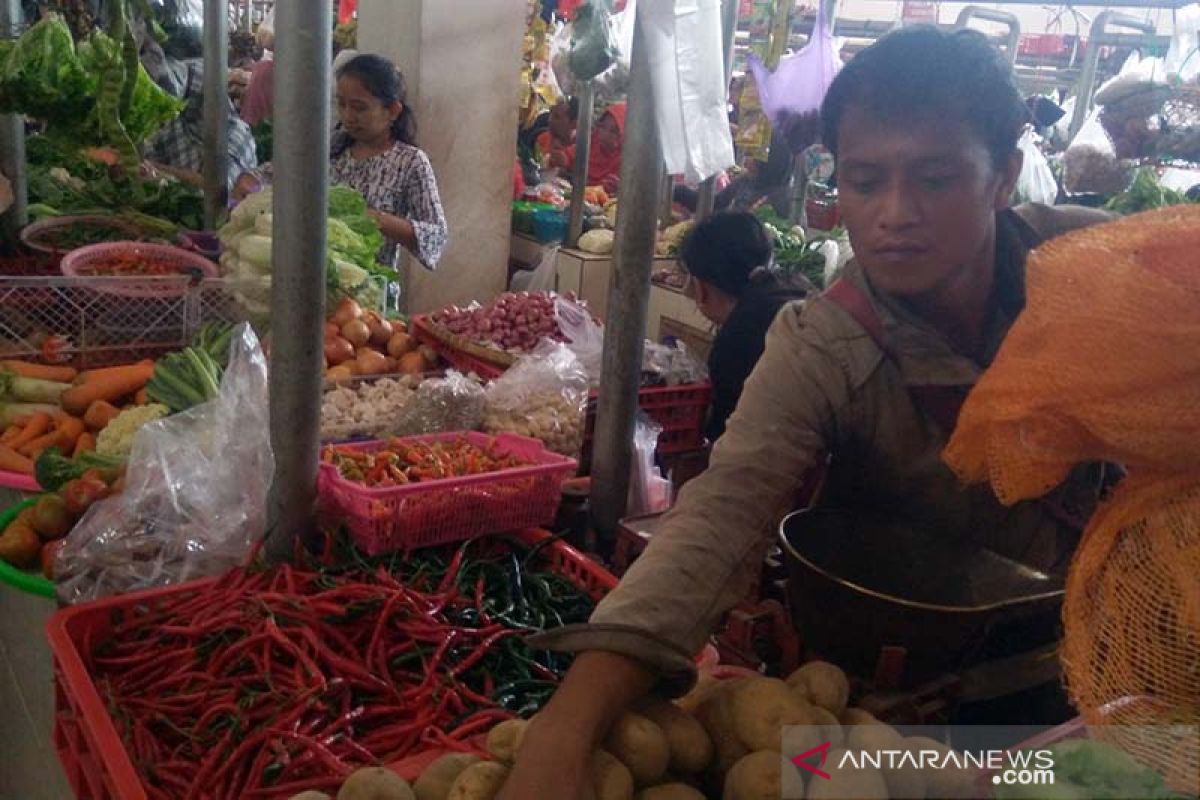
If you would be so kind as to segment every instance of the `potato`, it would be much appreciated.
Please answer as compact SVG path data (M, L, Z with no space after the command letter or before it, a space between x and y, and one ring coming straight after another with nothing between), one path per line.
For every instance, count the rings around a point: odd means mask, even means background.
M866 725L881 724L879 720L869 712L859 708L848 708L838 716L839 722L845 727L852 727L860 725Z
M973 797L978 790L975 784L978 774L977 769L956 769L951 766L946 769L925 769L920 771L926 783L926 796L933 798ZM921 751L936 751L942 754L948 753L952 749L943 743L927 737L910 737L902 741L902 747L914 753L916 758L921 762Z
M671 769L679 773L690 774L701 772L712 762L714 751L713 742L704 728L696 718L672 703L656 702L646 706L641 713L660 727L666 736L670 754L669 765Z
M440 757L426 768L413 786L417 800L445 800L454 781L465 769L481 760L479 756L469 753L449 753Z
M415 800L415 796L409 784L392 771L381 767L365 767L357 770L346 778L336 796L337 800Z
M509 773L509 768L496 762L480 761L464 769L453 782L447 795L447 800L492 800L500 791Z
M809 781L806 796L807 800L888 800L888 793L884 777L880 771L867 767L855 769L848 764L845 769L837 769L837 765L841 762L847 750L836 748L830 751L828 757L826 772L830 774L829 780L815 775Z
M739 687L751 679L740 678L721 682L697 708L696 717L709 735L714 745L715 766L723 774L750 751L740 739L735 730L733 715L733 696Z
M670 758L670 749L666 735L660 727L642 715L627 712L618 719L609 732L604 747L630 770L636 784L641 786L652 785L661 780L667 769Z
M730 681L720 681L708 674L701 673L696 685L685 695L672 702L686 712L694 714L699 706Z
M824 708L836 716L841 714L847 707L850 691L848 678L840 668L827 662L816 661L805 664L788 677L787 684L797 691L813 705Z
M722 800L778 800L782 795L782 784L781 755L777 750L760 750L743 757L730 769L725 778Z
M844 746L846 740L846 734L836 716L829 711L819 706L814 706L811 710L814 724L819 725L824 736L823 741L830 741L834 747Z
M312 790L308 790L292 796L287 800L333 800L329 795L323 792Z
M513 763L527 729L529 722L523 719L512 719L501 723L491 729L487 736L486 743L487 750L496 760L509 764Z
M749 751L766 750L780 751L782 726L811 725L815 722L809 705L798 697L783 681L772 678L754 678L735 689L732 698L734 727L738 737Z
M705 796L698 790L686 784L680 783L670 783L648 788L641 791L636 795L635 800L705 800Z
M629 769L613 755L603 750L598 750L595 754L593 761L593 775L596 793L596 800L631 800L633 796L634 784L634 778Z

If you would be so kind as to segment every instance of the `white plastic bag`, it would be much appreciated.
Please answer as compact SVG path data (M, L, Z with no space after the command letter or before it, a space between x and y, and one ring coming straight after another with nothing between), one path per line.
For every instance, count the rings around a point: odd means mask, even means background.
M597 386L600 380L603 351L603 328L593 318L590 312L584 306L557 295L555 299L555 315L561 331L567 341L567 345L579 361L592 386Z
M628 83L634 24L636 16L636 0L629 0L623 11L609 15L610 41L616 52L615 63L592 80L596 100L607 103L625 99ZM569 67L569 57L572 35L572 25L563 23L551 37L550 54L551 72L562 93L569 96L578 94L579 82Z
M670 507L672 482L664 477L655 463L655 456L658 440L663 431L663 427L643 413L639 412L635 428L627 514L633 516L658 513Z
M1100 120L1100 110L1094 110L1063 155L1063 187L1069 194L1116 194L1128 187L1132 181L1134 170L1130 165L1118 159L1113 145Z
M733 143L728 120L728 90L723 61L723 41L720 0L677 0L673 3L643 3L643 18L655 97L656 119L668 174L681 175L695 183L716 175L734 164Z
M1200 4L1195 3L1174 11L1174 32L1171 43L1164 58L1164 66L1167 73L1180 83L1193 83L1200 77Z
M540 440L551 451L574 458L579 458L582 447L589 386L587 375L571 350L562 343L543 340L531 354L522 357L504 375L492 382L487 389L483 428L486 433L512 433Z
M557 260L560 249L559 245L551 245L543 248L541 257L535 269L517 271L510 282L510 291L516 292L523 291L555 291L557 282Z
M59 599L70 604L217 575L244 563L255 542L266 533L266 498L275 470L270 438L267 363L253 330L245 323L234 332L230 360L216 398L187 411L144 425L135 436L126 476L125 491L93 505L68 536L55 564Z
M754 77L763 110L774 126L782 125L787 119L818 114L827 91L842 66L838 41L833 35L827 20L826 4L832 0L822 0L818 5L813 33L808 43L799 51L781 59L774 72L770 72L755 53L748 56L747 63Z
M1023 155L1023 165L1017 181L1016 194L1016 203L1030 202L1053 205L1058 197L1058 186L1052 170L1045 156L1039 147L1040 137L1031 129L1025 132L1019 141L1018 146Z

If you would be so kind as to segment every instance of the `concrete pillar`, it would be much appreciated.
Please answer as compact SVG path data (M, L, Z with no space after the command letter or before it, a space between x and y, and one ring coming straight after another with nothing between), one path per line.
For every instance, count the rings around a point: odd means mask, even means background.
M520 64L526 17L526 0L490 0L465 4L443 0L360 0L358 42L360 52L381 54L393 60L405 75L418 122L418 144L428 155L435 171L450 230L450 243L437 271L430 274L410 259L409 312L431 311L445 304L490 298L504 289L507 277L513 168L516 156Z

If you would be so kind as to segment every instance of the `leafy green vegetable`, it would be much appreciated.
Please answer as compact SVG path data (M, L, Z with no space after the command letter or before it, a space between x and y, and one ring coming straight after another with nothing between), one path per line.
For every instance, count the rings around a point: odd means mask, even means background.
M167 407L171 413L183 412L218 396L223 370L207 351L193 346L160 358L156 363L154 374L146 388L150 399Z
M1108 743L1092 739L1073 739L1056 743L1048 748L1052 754L1054 778L1053 785L1035 786L1002 786L997 789L997 800L1072 800L1076 798L1091 800L1118 800L1122 798L1141 798L1145 800L1169 800L1180 796L1171 792L1162 775L1138 762L1124 751Z
M62 455L57 448L48 448L36 459L34 476L41 488L48 492L58 491L67 482L77 479L90 470L98 470L105 481L110 483L117 478L126 465L125 459L119 457L91 452L84 453L74 459Z
M1161 186L1153 168L1143 168L1138 171L1130 188L1112 198L1106 205L1106 209L1123 215L1127 215L1163 207L1185 204L1191 202L1183 193Z
M347 186L341 185L336 185L329 188L328 211L331 217L341 218L365 216L368 207L365 198L357 191Z
M788 276L802 275L817 287L824 287L824 271L825 259L819 248L827 240L836 240L841 237L841 230L824 233L818 232L807 238L804 231L779 215L767 204L754 211L755 216L762 222L767 232L773 239L775 263Z
M128 142L138 143L149 137L179 113L183 105L157 86L137 61L135 42L130 60L130 34L125 25L120 42L98 30L77 47L69 29L60 17L51 14L29 28L16 42L4 48L0 69L0 113L18 113L46 122L46 136L74 147L111 146L129 154Z

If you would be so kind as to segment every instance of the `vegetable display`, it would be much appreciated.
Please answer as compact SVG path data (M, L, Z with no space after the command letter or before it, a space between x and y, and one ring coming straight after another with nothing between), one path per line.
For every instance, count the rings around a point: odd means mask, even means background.
M1132 185L1128 189L1113 197L1104 207L1108 210L1123 215L1127 215L1162 207L1185 204L1191 202L1183 193L1161 186L1153 169L1148 167L1138 170Z
M449 442L408 442L394 438L388 445L372 452L358 451L332 446L326 447L322 454L322 461L335 465L341 477L373 488L399 486L422 482L490 473L527 465L525 461L502 451L494 444L486 449L464 440Z
M519 634L555 623L586 620L593 603L564 577L540 571L532 566L547 541L528 550L483 542L414 554L415 558L360 561L345 569L280 567L267 571L237 571L195 589L131 607L85 658L150 797L284 797L306 790L332 790L346 782L358 767L380 765L431 746L470 751L469 740L515 713L533 714L568 664L568 657L528 649Z
M333 186L329 193L327 228L328 252L327 288L330 299L348 295L369 308L381 308L383 299L380 280L397 280L396 272L377 263L376 255L385 242L377 223L367 213L366 201L361 195L346 186ZM243 282L247 286L238 292L241 302L253 313L268 313L272 265L272 189L268 187L244 199L231 213L229 221L220 229L219 236L225 250L221 257L221 265L227 275Z
M1058 800L1062 798L1093 798L1097 799L1134 797L1166 800L1183 796L1171 792L1162 775L1138 762L1122 750L1108 743L1091 739L1071 739L1048 746L1054 766L1054 783L1048 786L1001 786L996 793L997 800Z
M390 378L358 382L353 385L336 385L325 392L322 403L321 424L321 435L323 440L346 439L356 436L380 437L396 433L394 427L401 411L413 399L418 379L411 376L396 379Z
M555 315L555 294L548 292L509 292L501 295L487 305L462 308L452 306L435 313L431 318L432 322L448 331L477 343L510 352L530 352L543 337L558 341L565 340Z
M756 209L755 214L763 224L773 241L775 264L788 276L803 276L815 286L824 287L825 258L820 248L825 241L843 239L843 231L837 230L827 232L813 231L810 236L800 227L779 216L769 205Z

